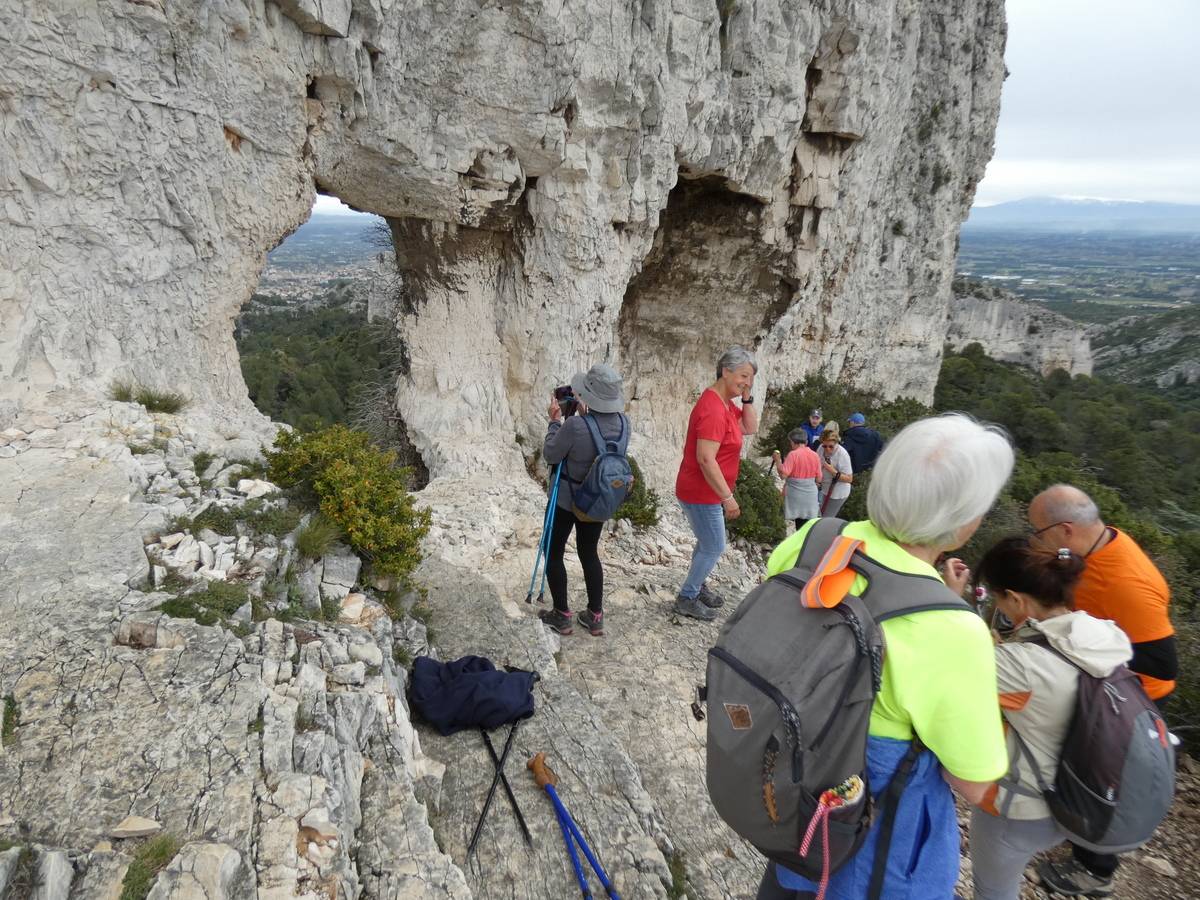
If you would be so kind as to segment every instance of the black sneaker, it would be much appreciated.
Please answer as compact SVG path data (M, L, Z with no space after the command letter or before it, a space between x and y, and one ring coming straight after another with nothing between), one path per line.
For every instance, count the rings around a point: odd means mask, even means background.
M1113 878L1095 875L1073 859L1063 862L1042 861L1036 868L1043 885L1056 893L1071 897L1110 897L1113 893Z
M577 621L593 636L603 636L604 632L602 623L603 617L603 613L593 613L590 609L585 609L577 614Z
M701 588L697 597L704 605L712 609L718 608L724 605L725 599L713 593L708 588L706 583Z
M561 635L569 635L573 633L572 619L569 611L563 612L556 609L540 610L537 616L545 625Z

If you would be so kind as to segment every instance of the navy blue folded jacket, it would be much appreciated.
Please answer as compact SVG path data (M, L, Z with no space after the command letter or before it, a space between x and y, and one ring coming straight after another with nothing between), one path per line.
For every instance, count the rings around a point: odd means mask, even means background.
M427 657L418 657L413 664L410 698L419 713L444 736L464 729L481 727L491 729L531 716L534 710L532 687L538 676L534 672L497 670L489 659L476 656L467 656L447 663Z

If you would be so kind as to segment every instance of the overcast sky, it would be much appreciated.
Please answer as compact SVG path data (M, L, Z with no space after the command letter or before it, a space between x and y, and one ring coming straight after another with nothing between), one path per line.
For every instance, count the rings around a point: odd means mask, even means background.
M1200 0L1007 0L1008 32L1006 62L1011 75L1004 84L995 153L977 193L976 203L993 203L1027 196L1049 194L1200 203Z

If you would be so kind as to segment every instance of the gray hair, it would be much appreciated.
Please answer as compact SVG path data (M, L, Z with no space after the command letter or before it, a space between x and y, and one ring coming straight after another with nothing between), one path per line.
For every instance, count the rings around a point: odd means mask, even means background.
M1083 525L1094 524L1101 521L1100 511L1091 497L1077 487L1065 484L1057 484L1048 488L1036 497L1035 501L1040 499L1040 505L1045 516L1052 522L1068 522Z
M808 434L801 428L797 428L790 431L787 436L789 441L796 444L807 445L808 441Z
M925 547L944 548L955 547L955 539L963 527L986 514L1010 476L1014 465L1014 452L1006 434L998 426L985 425L964 414L952 413L923 419L906 426L888 444L875 465L868 491L867 503L870 520L894 541Z
M734 370L749 363L756 375L758 371L758 366L754 355L740 346L734 346L729 349L719 358L716 368L716 378L720 379L724 370Z

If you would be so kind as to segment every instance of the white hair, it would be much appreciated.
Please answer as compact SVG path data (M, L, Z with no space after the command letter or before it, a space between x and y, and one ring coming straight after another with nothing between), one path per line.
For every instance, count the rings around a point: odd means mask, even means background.
M944 548L955 546L955 538L965 525L983 516L992 506L1014 468L1014 453L1006 434L998 426L984 425L964 414L952 413L916 421L899 432L887 445L873 470L867 501L870 520L894 541L918 546Z
M750 365L754 373L758 373L758 366L754 355L740 346L734 346L721 355L717 363L716 372L716 378L721 379L724 369L735 370L744 365Z
M1083 491L1071 485L1056 484L1043 491L1035 500L1039 499L1045 517L1054 522L1068 522L1083 525L1094 524L1101 521L1100 512L1095 502Z

